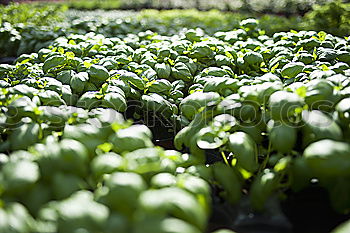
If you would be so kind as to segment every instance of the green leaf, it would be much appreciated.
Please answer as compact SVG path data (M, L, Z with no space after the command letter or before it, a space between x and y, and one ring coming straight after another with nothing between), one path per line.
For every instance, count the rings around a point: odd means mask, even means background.
M57 51L61 54L64 54L64 49L61 47L59 47Z
M290 164L292 162L292 158L288 156L286 157L284 157L280 159L274 167L274 171L278 173L279 172L286 170L286 169Z
M69 59L73 59L75 56L76 55L72 52L66 52L65 54L68 60Z
M56 208L58 215L58 231L63 232L73 232L77 229L82 228L87 230L91 232L95 232L102 231L107 221L109 214L109 209L104 205L94 201L94 197L92 193L84 190L85 191L79 191L75 193L67 199L63 201L58 203Z
M272 146L272 148L281 153L290 153L294 147L296 143L297 137L297 131L294 127L281 122L270 120L268 123L267 127L269 135L269 139Z
M60 66L64 65L66 61L66 60L65 56L60 55L50 56L47 60L46 59L43 65L43 69L44 73L48 73L50 69Z
M201 92L196 92L192 94L183 99L180 104L180 109L183 115L187 118L191 120L197 112L198 111L203 107L204 107L209 104L212 103L218 102L220 100L220 96L218 93L212 92L203 93Z
M149 92L159 93L169 93L169 92L172 88L172 86L170 82L168 80L164 79L157 79L159 80L154 80L150 82L147 84Z
M102 66L98 65L93 65L89 68L88 72L92 82L101 82L106 81L109 77L109 73L107 69Z
M285 91L277 91L272 94L269 99L269 106L272 119L276 120L280 120L287 119L295 114L295 109L298 108L303 107L303 101L299 96L299 95Z
M191 72L187 66L184 63L180 62L179 62L175 64L175 65L172 69L171 73L173 77L177 80L182 80L186 82L187 82L193 79L192 73Z
M12 161L7 163L2 167L2 171L3 183L5 190L5 192L12 193L19 193L24 192L27 190L37 182L40 176L39 167L36 163L26 160L21 160L19 161Z
M84 61L83 65L87 68L90 68L93 64L87 61Z
M102 106L111 108L115 110L120 112L124 112L126 110L127 106L126 100L125 97L118 93L106 93L102 101Z
M193 195L186 191L179 188L170 187L157 190L148 190L142 193L140 197L140 206L144 211L150 215L156 213L161 216L170 215L183 220L195 226L201 230L204 230L207 221L205 208L201 206L199 202Z
M71 78L70 82L70 86L73 92L79 94L83 92L85 85L88 81L89 77L88 78L88 73L84 72L79 72L81 73L74 74Z
M97 98L98 92L94 91L90 91L86 92L81 96L77 102L77 107L80 107L86 109L91 109L95 107L99 106L100 102L100 100L101 99ZM103 97L101 94L101 98Z
M224 191L224 195L231 204L236 204L240 199L242 194L241 193L241 185L240 181L235 172L233 168L226 165L222 163L216 163L212 165L213 172L215 180L219 183L219 185L223 187Z
M349 220L345 222L335 228L331 233L346 233L350 231L350 220Z
M307 91L307 87L306 86L303 86L299 87L297 90L296 88L296 92L295 90L296 94L298 94L301 98L305 98Z
M197 135L197 144L199 148L204 149L214 149L218 148L224 144L225 142L225 140L217 135L217 132L214 132L212 128L208 127L207 127L200 130Z
M113 145L114 146L113 150L118 153L129 151L133 151L141 148L152 147L153 145L151 138L152 135L151 132L146 126L142 125L135 125L125 129L121 129L109 138L109 140Z
M278 176L273 172L267 169L260 174L255 178L250 189L250 200L252 205L255 210L261 211L264 209L266 201L274 192L277 189L278 185Z
M306 146L312 142L317 141L323 139L327 139L340 140L344 137L341 129L335 121L322 112L317 110L311 111L303 111L302 116L302 120L304 124L302 129L303 131L303 145Z
M245 63L249 64L250 65L260 65L263 61L263 57L260 53L254 52L247 52L248 53L244 54L244 57L243 58Z
M227 145L229 150L234 154L237 159L237 165L241 166L242 167L246 170L250 172L252 172L256 171L258 167L257 158L257 146L255 142L247 133L243 132L235 132L229 136L228 145Z
M98 156L93 159L91 163L91 167L93 175L96 177L101 177L106 174L110 174L119 170L123 167L124 163L124 162L123 158L119 155L115 153L111 152L110 152ZM108 151L112 148L112 144L109 143L105 143L100 145L98 147L104 151Z
M144 90L146 87L146 81L134 73L130 72L124 72L120 77L121 80L127 83L129 83L141 90Z
M313 143L308 146L304 151L303 156L305 159L313 174L318 177L339 177L346 176L350 175L350 146L348 143L340 142L328 139L324 139Z
M155 65L155 69L159 78L162 79L168 79L171 73L171 69L170 65L169 65L165 63L160 63L162 64L157 64Z
M282 77L287 78L293 78L297 76L298 74L302 72L304 68L304 64L300 62L298 62L292 63L294 62L286 64L282 69L281 72Z

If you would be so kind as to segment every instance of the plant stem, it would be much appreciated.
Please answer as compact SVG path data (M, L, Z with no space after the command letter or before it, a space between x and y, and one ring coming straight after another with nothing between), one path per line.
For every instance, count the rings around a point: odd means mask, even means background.
M226 157L225 153L222 151L221 150L221 154L223 159L227 166L228 164L229 166L229 164Z

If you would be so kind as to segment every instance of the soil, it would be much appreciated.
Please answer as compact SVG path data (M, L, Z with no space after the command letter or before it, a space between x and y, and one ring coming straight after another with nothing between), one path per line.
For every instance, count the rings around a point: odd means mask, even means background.
M327 233L331 232L334 228L346 220L350 219L350 214L345 215L335 212L332 208L329 201L327 191L321 187L314 185L316 186L311 186L297 193L287 193L288 197L282 204L283 211L291 223L293 227L293 232L298 233Z

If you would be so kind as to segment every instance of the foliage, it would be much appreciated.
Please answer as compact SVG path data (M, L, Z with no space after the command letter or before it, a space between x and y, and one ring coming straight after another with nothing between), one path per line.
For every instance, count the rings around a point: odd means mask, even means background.
M121 1L117 0L71 0L67 0L69 1L65 1L62 5L66 6L71 9L89 10L104 9L108 10L115 9L119 9L121 6Z
M66 108L70 106L85 109L80 111L98 111L102 108L125 112L133 102L133 118L144 120L150 116L171 125L171 131L179 131L174 140L176 148L190 150L192 164L205 164L205 150L216 150L226 164L209 166L203 176L212 185L221 187L223 197L233 204L240 200L242 187L248 188L252 207L263 212L266 200L274 193L282 193L287 189L298 191L308 186L312 179L317 179L318 184L327 189L333 206L339 212L346 213L350 210L348 178L350 169L349 118L349 40L333 36L324 32L304 31L279 32L270 37L264 34L256 19L247 19L240 22L240 28L226 32L217 32L212 36L205 35L201 30L188 30L172 36L161 36L151 31L128 35L122 38L108 38L93 33L59 38L50 46L30 55L19 56L15 65L2 65L0 75L3 87L4 121L2 151L8 153L27 148L54 132L65 133L66 121L52 125L54 114L48 118L51 122L46 122L45 108ZM144 137L150 134L142 127L131 131L117 130L114 136L97 141L84 138L81 143L88 143L87 147L111 143L108 147L118 154L152 146L152 142ZM84 174L84 168L80 167L76 172ZM60 112L59 117L72 118ZM228 175L232 183L225 180ZM13 130L9 127L19 125Z
M346 221L348 222L345 222L338 226L337 228L332 231L332 233L347 233L345 232L349 231L350 227L350 221Z
M110 109L97 108L90 112L79 108L73 108L62 105L58 107L47 106L54 103L54 100L38 103L35 97L31 99L21 94L1 94L2 108L7 108L10 115L1 115L1 138L8 134L8 140L0 143L3 150L9 142L12 154L0 154L1 158L0 168L1 192L0 196L1 232L73 232L78 229L93 232L129 232L191 232L196 233L204 231L209 213L210 195L209 185L202 179L186 172L179 173L177 169L193 166L197 163L187 154L155 147L151 141L151 131L144 125L134 125L124 120L121 114ZM39 90L32 88L27 90L35 92ZM11 115L17 109L19 114ZM46 91L47 97L52 93ZM16 224L12 224L15 218Z
M90 32L100 33L106 36L111 37L117 36L121 38L126 36L130 32L136 33L149 30L156 32L162 35L173 35L179 33L185 28L191 29L200 28L207 34L212 35L218 31L229 31L235 28L239 28L239 24L240 20L248 18L248 14L242 14L226 12L222 12L215 10L208 11L188 10L157 11L155 10L144 10L139 13L117 11L113 12L98 11L94 12L78 11L67 11L65 20L62 16L64 9L52 6L46 6L38 10L42 6L35 4L15 4L1 9L5 12L2 18L2 26L0 29L0 49L2 56L11 56L15 57L21 54L26 53L35 52L51 43L57 37L74 33L83 34ZM297 17L292 17L288 18L272 15L257 15L260 22L260 27L267 35L271 35L276 32L294 30L321 30L325 29L335 35L339 35L343 36L349 30L346 30L348 18L345 12L341 17L343 23L338 25L331 23L319 23L315 24L315 19L323 19L326 17L311 17L312 13L305 18ZM16 17L12 17L14 12L16 12ZM37 10L39 13L32 17ZM334 25L329 27L326 25Z
M125 0L94 0L90 1L84 0L68 0L63 3L73 9L85 9L89 10L102 9L125 9L138 10L146 8L157 9L188 9L209 10L214 9L226 11L253 13L273 13L289 15L296 14L303 14L311 10L313 5L316 3L323 4L328 2L332 2L332 0L321 0L317 1L313 0L275 0L271 1L265 0L229 0L231 1L223 0L204 0L200 1L196 0L169 0L165 1L153 0L135 0L131 1Z
M6 22L12 24L17 24L21 23L22 24L29 25L42 26L51 25L63 20L64 16L63 12L67 9L65 6L56 5L52 4L42 4L38 3L28 4L22 4L14 3L7 6L0 5L0 25Z
M323 30L329 33L335 34L340 36L344 36L349 35L350 27L349 18L350 20L350 3L343 3L339 0L336 0L324 5L314 5L313 10L306 15L305 18L308 28L315 30Z
M217 10L201 11L192 9L188 10L174 10L168 11L146 10L141 11L138 17L141 21L144 21L151 25L153 23L158 23L160 28L172 28L176 30L179 28L200 28L209 34L213 34L218 31L228 31L238 27L241 20L251 17L251 14L225 12L221 12ZM260 28L266 32L266 34L271 35L276 32L283 31L287 31L292 29L297 30L301 29L298 25L302 19L299 17L293 17L289 18L273 15L257 15L260 23Z
M214 10L207 12L203 12L196 10L185 10L163 11L145 10L138 14L129 12L125 13L120 11L107 13L103 11L93 13L76 11L68 12L67 20L61 23L53 22L48 26L27 26L20 24L11 24L4 22L3 26L0 30L0 50L3 56L11 56L15 57L21 54L37 51L41 48L46 46L56 38L63 35L68 35L72 33L84 34L88 32L100 33L106 36L113 36L124 37L131 32L136 33L149 30L156 32L162 35L170 35L177 34L185 28L202 28L205 33L212 34L219 30L228 31L239 27L239 23L241 19L247 18L246 15L228 13L224 13ZM269 34L282 30L299 29L293 26L293 20L287 20L281 17L273 16L263 16L261 25L265 31ZM271 22L281 21L280 25ZM23 23L18 18L16 22Z
M142 11L137 19L110 16L103 19L93 16L70 15L70 22L40 27L4 22L0 32L0 48L10 54L9 47L20 55L13 65L0 65L0 204L0 232L72 232L76 231L99 232L154 232L205 232L210 210L210 186L215 190L214 197L234 205L248 198L251 207L257 212L266 211L268 199L299 191L313 184L327 189L332 207L341 214L350 213L350 104L350 37L343 38L321 31L283 31L270 24L275 17L263 16L260 20L211 11L207 13L191 10L183 12L185 16L181 21L174 12ZM178 151L155 146L150 129L144 125L134 125L123 117L120 113L151 126L149 119L162 123L163 129L174 133L174 145ZM213 164L206 161L206 156L215 156L223 159ZM210 21L217 17L219 22L230 22L231 26ZM282 27L292 27L290 20ZM159 17L150 17L155 12Z

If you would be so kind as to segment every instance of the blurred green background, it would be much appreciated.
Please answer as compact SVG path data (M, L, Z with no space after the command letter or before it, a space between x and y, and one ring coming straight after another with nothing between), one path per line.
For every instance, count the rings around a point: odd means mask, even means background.
M15 57L21 54L34 52L48 45L58 37L73 34L84 34L91 32L102 34L108 37L118 37L122 38L131 33L135 34L149 30L162 35L174 35L183 30L194 28L201 28L206 34L211 35L218 31L229 31L239 27L239 21L249 18L257 18L261 29L266 35L271 35L277 32L294 30L298 31L303 30L324 31L340 37L349 36L350 28L350 2L340 0L210 0L79 0L47 1L16 1L0 0L0 41L0 57Z
M217 9L221 10L230 11L251 12L284 14L288 15L295 14L304 14L312 9L313 5L318 4L322 5L330 2L334 2L334 0L73 0L31 1L16 0L12 1L4 0L1 2L59 2L68 6L71 8L80 9L135 9L137 10L145 8L162 9L186 9L195 8L201 10ZM350 1L341 1L345 3Z

